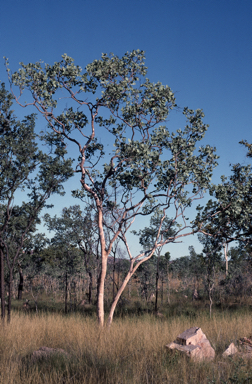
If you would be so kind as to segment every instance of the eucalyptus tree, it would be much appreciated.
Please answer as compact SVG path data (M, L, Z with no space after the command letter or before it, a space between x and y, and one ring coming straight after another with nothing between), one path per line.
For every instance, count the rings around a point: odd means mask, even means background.
M214 199L209 200L205 207L198 207L199 212L195 221L195 227L203 233L213 238L220 243L224 247L224 251L226 262L226 276L228 273L228 244L234 241L238 241L246 243L251 243L252 235L252 170L251 165L234 164L232 168L232 175L228 178L222 175L222 183L212 186L209 190Z
M51 240L47 252L50 254L52 269L54 276L61 282L64 294L65 313L68 313L69 305L68 298L72 299L72 288L74 291L74 305L76 308L76 278L83 270L83 263L82 256L80 250L70 243L68 243L66 237L64 239L56 234ZM72 303L71 306L72 309Z
M171 110L177 107L172 89L160 83L153 83L146 77L147 71L144 61L144 51L136 50L125 54L122 58L112 55L102 54L101 59L95 60L82 71L81 66L75 65L73 59L64 54L62 60L51 65L40 62L27 64L21 63L21 68L12 75L6 58L6 64L13 96L17 85L20 95L14 97L20 106L33 105L46 119L51 137L59 137L72 151L72 144L79 156L76 165L76 172L80 173L81 190L74 193L80 196L87 195L94 203L97 214L97 233L99 237L101 265L97 310L99 325L104 326L104 286L107 270L108 257L115 242L120 238L124 243L130 259L130 268L111 306L108 321L111 324L117 303L130 278L141 264L151 258L158 248L194 232L185 214L186 208L190 207L194 200L201 198L208 186L216 160L215 149L207 145L196 150L197 144L204 136L208 127L203 121L204 114L199 108L195 112L187 107L183 111L186 122L185 128L173 132L167 128L165 123ZM157 236L149 250L133 255L126 237L127 232L138 218L150 216L158 206L162 211ZM167 215L167 210L171 211L170 225L180 218L180 225L172 236L160 237L161 227ZM104 218L108 208L113 219L108 226ZM23 98L28 90L33 100L26 104ZM105 227L113 234L106 242ZM66 96L71 100L66 108ZM168 226L167 233L171 230Z
M18 271L19 275L18 294L18 300L22 300L22 296L24 284L28 282L24 280L26 279L31 283L34 278L42 273L44 268L44 264L45 259L41 256L43 251L48 244L48 240L44 233L29 233L26 239L25 244L25 248L24 246L17 262Z
M176 223L172 220L167 217L165 217L162 223L162 225L160 228L160 224L163 214L162 210L157 208L154 212L150 219L150 223L149 226L142 229L138 231L133 231L139 238L139 242L143 247L144 251L151 249L156 240L158 243L162 243L165 239L172 238L176 232ZM160 271L160 267L159 263L162 250L162 245L156 249L156 259L155 257L156 265L155 293L155 310L157 313L158 307L158 295L159 287ZM169 228L169 231L166 229Z
M89 277L89 286L88 299L90 304L92 301L92 295L94 274L97 267L97 248L98 242L95 222L91 211L88 206L84 211L78 205L63 208L60 218L56 216L52 217L47 213L44 217L45 222L49 230L55 233L53 241L59 245L64 243L67 247L70 245L77 247L82 251L83 258L86 271ZM66 282L67 280L67 268L66 270Z
M204 271L204 263L203 254L197 254L193 246L189 246L189 257L190 255L189 261L189 265L190 275L192 276L193 280L193 293L192 298L193 300L199 298L198 294L199 288L199 283Z
M13 97L5 88L3 83L0 90L0 201L1 205L0 216L0 243L1 265L1 290L2 316L3 320L5 316L4 301L4 258L6 258L9 274L8 320L10 320L11 300L13 269L20 255L30 233L35 231L35 226L39 221L39 214L43 208L48 207L47 201L51 194L55 193L62 194L63 190L62 183L72 175L71 159L65 160L63 159L65 152L64 148L59 140L55 139L58 145L55 148L55 153L49 155L39 150L36 141L36 136L34 131L35 125L35 114L27 116L20 122L16 117L11 109L13 101ZM26 201L17 206L16 202L17 195L21 197L21 190Z
M215 237L207 236L202 234L198 234L199 241L203 244L203 258L205 273L205 286L208 296L209 300L209 304L210 318L212 314L213 294L216 280L216 273L221 270L222 266L221 244Z
M236 247L232 247L229 251L229 274L227 279L221 281L220 283L223 288L225 293L229 295L235 295L241 297L245 295L251 296L251 289L252 259L252 244L245 244L241 241Z
M248 143L247 140L243 140L239 142L239 143L244 145L248 150L247 157L252 157L252 143Z
M136 272L136 277L139 284L139 288L138 286L140 297L147 303L153 300L149 300L153 298L154 298L155 287L156 263L155 261L156 257L154 254L151 259L148 260L144 263L140 265Z
M171 262L171 257L170 252L166 252L165 255L161 255L159 262L160 269L161 287L161 306L163 306L164 290L164 284L166 280L167 301L168 304L170 304L170 274L171 270L170 266Z

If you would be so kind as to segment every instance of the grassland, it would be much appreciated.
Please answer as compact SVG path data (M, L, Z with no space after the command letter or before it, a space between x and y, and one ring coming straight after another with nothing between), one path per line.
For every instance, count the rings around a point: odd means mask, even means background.
M169 316L168 311L161 319L152 314L129 315L116 318L110 330L99 330L94 316L87 316L77 313L65 315L61 313L30 313L26 314L19 311L13 311L11 323L0 329L0 383L4 384L77 383L89 384L102 383L112 384L157 383L185 384L194 383L200 384L227 383L252 383L252 360L242 360L238 358L223 358L222 353L229 344L241 337L252 335L252 310L248 308L241 310L227 310L215 311L211 320L207 311L199 308L194 312L186 312ZM192 363L183 356L169 353L164 346L174 340L178 334L192 326L200 326L217 352L214 362ZM45 360L32 362L30 358L31 353L42 346L61 348L68 352L70 357L53 356Z

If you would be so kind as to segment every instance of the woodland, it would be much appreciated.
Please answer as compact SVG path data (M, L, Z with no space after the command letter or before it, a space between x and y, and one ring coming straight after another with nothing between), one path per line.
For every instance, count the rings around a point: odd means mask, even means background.
M86 322L90 335L94 328L101 339L91 342L102 350L103 357L94 351L88 366L99 367L90 372L87 368L81 373L76 367L77 362L54 364L56 379L51 376L44 381L45 374L43 366L36 371L36 382L132 382L191 382L193 375L202 383L249 382L250 366L238 372L235 360L221 370L205 367L205 377L198 366L196 373L187 361L183 378L174 379L175 371L170 366L178 368L183 361L148 349L145 362L140 362L136 371L128 369L131 380L117 376L112 360L102 363L107 343L112 345L111 332L119 332L119 324L123 324L122 338L127 338L124 330L130 329L130 321L142 322L142 328L169 326L176 320L181 328L186 322L200 321L211 329L219 322L228 322L229 313L236 310L245 325L252 308L252 174L251 169L252 145L243 137L240 142L247 156L248 164L231 164L229 177L223 176L220 184L215 185L210 181L219 161L214 147L199 145L208 129L203 111L179 107L169 86L151 82L147 77L143 50L128 52L121 58L103 53L102 58L87 65L84 70L65 54L60 61L50 65L42 62L23 64L17 72L12 72L7 58L5 64L9 79L9 85L1 84L0 99L0 282L2 329L10 336L15 322L43 321L51 324L60 315L67 321ZM64 195L64 183L75 174L79 175L79 185L73 185L72 195L76 198L76 205L64 207L60 215L50 216L50 197L55 194ZM197 235L203 250L198 254L192 245L188 250L188 255L172 261L167 245L178 242L191 235ZM184 130L169 127L168 117L174 110L185 118ZM17 359L11 382L21 382L20 368L24 362ZM149 360L153 352L161 358L160 374L156 372ZM135 254L128 234L134 235L142 250ZM36 124L36 114L44 118L45 128L39 133ZM15 114L26 109L35 111L20 120ZM216 346L225 344L228 338L215 334ZM37 229L42 222L52 236L47 236ZM139 368L141 364L151 366L150 373ZM125 353L117 350L121 365ZM26 382L34 382L29 372L25 378ZM9 345L2 333L3 345ZM207 193L210 198L206 203L203 199ZM130 362L135 352L130 351Z

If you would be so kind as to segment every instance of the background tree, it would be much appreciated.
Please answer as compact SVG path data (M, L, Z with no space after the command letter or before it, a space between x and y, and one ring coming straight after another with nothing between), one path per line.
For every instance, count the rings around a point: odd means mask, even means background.
M41 233L29 233L28 237L27 237L25 242L25 246L22 250L17 262L18 272L19 276L18 293L18 300L22 300L23 290L26 283L26 278L30 283L34 278L34 277L39 275L44 272L44 265L45 259L42 255L43 250L47 247L48 243L48 239L46 238L45 234Z
M80 196L87 195L94 203L97 216L97 226L101 259L101 268L97 306L99 325L104 326L104 286L107 269L108 257L115 241L119 238L124 242L130 259L130 268L111 306L107 324L111 324L117 303L129 280L140 265L152 257L156 249L176 239L194 233L185 215L186 208L190 206L194 200L201 198L208 187L213 168L216 164L216 155L210 146L202 147L195 153L197 143L203 138L208 127L202 120L205 114L200 110L193 111L186 107L183 112L187 121L184 131L178 129L176 133L168 130L164 123L171 110L176 107L174 94L169 87L159 83L153 84L146 76L147 72L144 62L144 53L138 50L126 53L121 59L114 55L103 54L102 58L88 65L84 73L67 54L62 56L62 60L51 65L39 63L25 65L21 64L22 68L11 75L7 60L6 65L13 93L13 84L19 88L20 96L15 99L22 106L33 105L45 118L52 130L51 137L61 137L62 142L76 145L79 156L75 171L80 173L82 190L75 193ZM125 235L138 216L150 216L157 206L163 212L156 238L151 248L146 252L133 256ZM172 207L173 214L171 224L180 218L180 227L173 236L160 239L160 231L167 212ZM106 242L104 214L109 209L114 220L109 227L112 234L110 240ZM57 115L64 92L71 100L71 106L65 109L65 98L61 114ZM34 100L30 103L21 102L21 97L25 90L29 91ZM101 136L110 146L108 150L98 141Z
M167 294L167 303L170 304L170 271L171 271L170 267L171 261L171 257L170 252L166 252L165 255L161 256L159 262L160 269L161 287L161 306L163 306L163 305L164 283L166 282Z
M138 232L137 231L133 231L139 238L139 242L143 247L144 251L151 249L156 240L159 243L169 238L172 238L176 232L175 228L176 224L174 221L169 219L170 218L165 217L162 223L162 227L160 229L160 223L163 215L162 210L156 209L150 220L150 226L146 227ZM155 292L155 312L159 311L158 310L158 293L159 289L160 269L160 257L162 250L162 245L156 249L156 253L155 258L153 255L153 262L156 266ZM169 231L166 229L169 228Z
M189 246L189 267L190 273L193 278L194 282L193 283L193 293L192 298L194 299L198 299L199 297L199 290L200 280L204 272L204 264L202 252L201 254L197 254L193 246Z
M209 200L205 207L198 207L199 213L196 219L195 224L200 231L208 236L212 237L224 247L224 251L226 262L226 276L228 273L228 244L234 241L241 241L246 243L251 241L252 227L252 174L250 165L245 165L235 164L232 168L232 175L228 178L222 175L222 183L218 185L213 185L210 189L210 193L216 200Z
M181 282L184 287L188 285L188 280L190 277L190 257L188 256L183 256L179 258L172 261L170 270L171 268L172 275L173 277L177 277Z
M85 268L89 278L89 283L88 300L91 305L92 299L92 295L94 275L97 267L97 243L98 243L95 219L92 217L92 213L88 205L83 212L78 204L63 209L60 217L55 216L52 218L48 213L43 217L49 230L55 232L54 240L60 247L60 244L71 245L80 249L83 256Z
M249 143L245 140L243 140L239 143L242 144L248 149L247 157L252 157L252 143Z
M144 263L140 265L136 272L136 276L138 280L139 284L139 292L140 296L146 303L149 302L152 294L154 298L155 286L156 264L154 260L156 256L154 254L153 257Z
M0 229L1 282L2 319L5 315L4 304L4 256L6 259L9 273L8 319L10 322L11 300L13 270L30 233L35 231L35 226L39 221L39 215L42 209L49 206L46 203L51 194L56 193L63 194L63 188L62 183L72 175L71 159L65 160L63 159L65 152L64 148L61 143L57 140L57 146L54 154L49 155L39 150L36 141L36 136L34 132L35 122L35 115L29 115L21 122L17 120L11 109L12 101L13 97L5 90L4 84L2 84L0 92L0 155L1 159L0 178L0 198L1 206ZM26 202L19 205L14 205L14 199L22 189L25 193Z
M209 300L209 304L210 318L212 315L213 293L215 287L216 279L216 272L222 268L222 264L221 245L217 238L206 235L198 234L199 241L203 244L203 259L205 266L205 286L208 296Z
M51 239L51 243L52 249L54 253L54 267L58 272L58 276L64 284L64 290L65 313L68 313L69 306L68 301L68 297L70 297L71 303L71 310L72 308L72 288L74 295L74 307L76 308L77 303L76 296L76 283L75 279L76 275L80 273L83 269L83 262L81 253L79 249L70 244L66 241L62 241L63 239L57 236L56 236Z
M228 252L229 260L229 272L228 277L220 281L220 285L225 295L226 302L231 296L240 297L240 301L247 296L251 297L251 293L252 285L251 287L252 264L252 259L251 244L245 244L244 242L240 242L236 247L232 247Z
M1 224L0 229L0 243L1 295L1 315L3 320L5 315L4 262L5 247L4 240L9 219L11 215L11 207L15 192L22 187L25 180L27 180L29 173L33 171L37 165L38 159L36 152L36 147L34 131L35 119L35 115L31 115L27 117L21 122L17 120L11 109L13 102L13 97L5 88L2 82L0 92L0 179Z
M110 259L108 265L108 276L109 274L111 281L112 279L112 303L115 297L115 296L119 289L120 285L121 279L123 280L125 276L125 271L128 271L129 266L129 262L128 259L125 259L125 251L121 248L120 243L120 241L117 241L112 248L111 253Z

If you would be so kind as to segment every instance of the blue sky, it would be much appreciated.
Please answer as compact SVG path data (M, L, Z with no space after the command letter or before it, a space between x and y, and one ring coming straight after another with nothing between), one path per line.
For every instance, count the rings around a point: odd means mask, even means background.
M193 109L202 108L205 114L205 120L210 126L203 143L217 147L217 153L220 157L219 166L216 170L213 179L215 183L219 182L220 175L230 173L229 163L247 163L246 152L238 142L243 139L252 142L251 114L252 100L251 86L252 80L252 0L144 0L99 0L95 1L77 0L66 1L46 0L9 0L1 3L0 18L0 57L8 56L11 69L16 70L21 62L27 63L42 60L51 64L61 59L61 55L65 53L74 58L76 63L84 68L88 63L100 58L102 52L107 53L112 52L119 56L134 49L140 49L146 51L146 64L148 68L148 78L154 82L160 81L164 84L168 84L175 93L178 105L182 107L187 106ZM192 244L200 251L195 238L189 237L184 243L170 246L165 250L171 250L172 258L188 254L188 246ZM67 194L63 199L56 198L52 200L55 206L53 213L59 213L63 207L78 201L69 199L69 192L73 185L72 181L66 186ZM180 121L175 119L167 122L172 131L181 127L176 125ZM0 80L7 82L3 60L0 69ZM38 119L38 130L43 129L43 120ZM16 113L18 117L25 112L17 108Z

